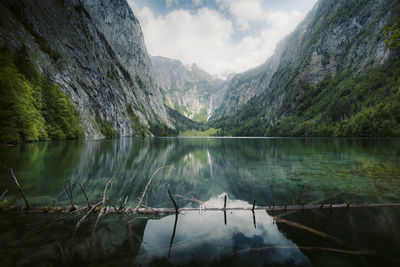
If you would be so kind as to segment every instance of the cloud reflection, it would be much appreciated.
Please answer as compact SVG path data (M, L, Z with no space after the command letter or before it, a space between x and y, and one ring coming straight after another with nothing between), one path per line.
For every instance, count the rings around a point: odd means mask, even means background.
M224 224L224 216L223 212L208 211L204 210L200 212L188 212L184 214L179 214L175 235L170 257L168 259L168 251L175 219L175 215L167 216L160 219L152 219L148 220L144 233L143 241L138 256L135 260L134 265L147 265L155 263L167 263L175 265L193 264L197 265L226 264L238 257L243 261L243 257L252 265L275 264L309 266L311 265L307 257L297 248L296 244L286 238L278 229L271 216L262 211L256 211L257 225L255 229L250 211L236 211L227 213L227 225ZM212 198L201 206L205 207L223 207L223 193L217 197ZM249 257L248 253L231 254L243 250L263 247L282 247L280 248L273 248L259 252L250 251L258 254L254 257ZM244 207L250 207L249 203L239 200L227 200L227 206ZM290 247L290 249L280 249L283 247Z

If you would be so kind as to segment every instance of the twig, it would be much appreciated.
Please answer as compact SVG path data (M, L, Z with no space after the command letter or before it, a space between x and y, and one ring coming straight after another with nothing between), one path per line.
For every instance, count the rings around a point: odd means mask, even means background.
M6 170L10 172L11 176L11 177L13 180L13 181L17 187L23 198L25 202L27 208L29 209L30 207L29 203L19 183L14 173L12 168L8 168L7 166L2 163L0 163L0 165L6 169Z
M86 199L88 205L88 209L92 208L91 207L91 204L85 191L82 185L79 183L79 185Z
M70 182L70 178L68 178L68 186L69 194L66 188L67 194L69 197L71 204L71 206L75 209L77 209L75 205L74 206L73 194L72 187Z
M108 188L112 183L112 179L111 178L107 184L106 184L103 195L103 198L101 202L101 207L97 218L92 231L91 236L91 240L93 239L97 225L100 219L104 212L104 210L103 206L106 200L106 195Z
M168 253L168 258L170 258L170 256L171 250L175 235L176 231L176 229L178 218L178 211L175 215L175 220L174 224L173 233L171 237Z
M66 259L64 250L62 246L58 240L56 243L56 244L58 247L60 251L61 257L63 263L63 267L64 266L68 265L66 263Z
M140 198L139 197L139 202L138 202L136 207L133 211L133 213L132 215L136 214L137 210L138 210L142 203L147 190L156 174L162 169L166 168L173 167L173 165L166 165L168 166L163 166L157 169L153 174L146 185Z
M19 213L22 213L23 209L23 207L19 201L18 199L17 202L19 205L20 209Z
M173 203L176 213L177 215L179 212L179 208L177 204L176 203L176 202L172 196L169 189L168 188L168 193L170 198Z
M225 194L224 199L224 205L223 210L226 210L226 205L227 197Z
M203 201L202 201L192 197L193 198L189 198L179 194L174 194L174 197L181 198L184 200L195 202L201 205L205 202Z
M3 197L8 191L7 189L1 194L0 199L0 201Z
M99 202L92 206L90 210L78 221L75 227L76 231L78 229L82 222L83 223L84 221L87 217L98 205L102 204L102 201Z

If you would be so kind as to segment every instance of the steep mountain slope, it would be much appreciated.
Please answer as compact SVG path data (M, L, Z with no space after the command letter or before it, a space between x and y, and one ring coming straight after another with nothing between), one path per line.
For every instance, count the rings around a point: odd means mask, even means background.
M196 121L206 121L209 117L213 109L213 95L218 89L223 80L221 80L212 76L194 64L189 68L185 67L181 61L158 56L152 56L151 60L153 64L155 75L155 79L160 86L166 103L169 107L178 111L185 116Z
M398 51L389 49L385 42L385 31L396 22L399 16L400 2L388 0L340 0L336 1L320 0L295 31L282 41L277 47L274 55L263 65L256 69L241 75L250 76L254 74L254 78L233 84L226 92L228 101L217 110L214 117L214 127L222 127L224 134L243 135L400 135L399 80L399 64ZM251 94L259 97L252 98L238 111L232 115L230 107L235 105L235 95L245 95L247 90ZM361 120L365 124L361 127ZM385 125L380 124L385 120Z
M34 1L14 0L1 0L0 45L8 47L13 53L17 53L25 45L30 59L43 73L60 86L61 90L68 95L73 105L77 108L86 137L99 138L109 134L122 136L143 135L156 134L156 125L162 128L173 127L168 118L161 93L154 80L152 66L144 43L143 36L139 23L125 0L108 1L104 0L38 0Z

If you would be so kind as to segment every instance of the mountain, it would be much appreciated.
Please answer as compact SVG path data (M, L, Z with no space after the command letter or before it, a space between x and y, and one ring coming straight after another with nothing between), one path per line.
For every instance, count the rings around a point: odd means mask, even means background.
M160 87L166 103L169 107L176 110L183 115L198 122L207 121L211 113L214 108L213 103L213 96L216 92L223 81L214 77L203 70L194 63L190 68L186 67L178 60L157 56L152 56L151 59L155 74L155 79Z
M168 117L161 92L155 81L152 65L144 43L143 35L138 21L125 0L37 0L33 1L15 0L0 0L1 15L0 28L0 45L16 57L24 51L27 56L26 61L35 65L39 74L50 79L58 87L75 108L86 138L99 138L107 136L158 135L162 130L174 128ZM20 67L20 81L26 78L26 84L35 84ZM48 106L35 107L46 117ZM20 139L30 140L43 139L45 134L33 139L22 134ZM6 105L15 105L11 102L3 104L2 109L6 109ZM49 132L50 125L46 125L45 130ZM39 87L39 94L45 93ZM35 94L31 96L35 101Z
M237 75L227 84L222 99L226 100L213 112L212 125L222 129L220 134L235 135L306 136L387 136L400 135L400 97L398 76L400 72L399 49L388 47L386 34L400 16L400 2L389 0L340 0L336 1L320 0L293 32L277 45L274 55L262 65L245 73Z

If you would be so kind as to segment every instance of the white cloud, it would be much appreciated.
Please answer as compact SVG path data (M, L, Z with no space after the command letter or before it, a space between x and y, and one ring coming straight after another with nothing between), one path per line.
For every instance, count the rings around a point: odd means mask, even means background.
M230 13L235 17L237 26L238 26L240 31L248 30L250 27L249 22L263 19L263 11L261 5L261 0L237 0L235 1L227 1L227 3Z
M181 60L185 65L190 65L194 62L210 73L223 77L233 72L242 72L261 64L272 54L278 41L294 29L305 15L299 12L288 12L268 10L250 12L260 3L256 0L251 1L247 4L242 3L247 1L237 0L238 6L232 5L224 6L231 12L235 13L233 22L224 16L222 12L204 7L199 9L195 12L181 9L172 11L164 16L155 16L150 8L146 7L140 9L130 0L130 5L141 24L149 54L162 56ZM234 34L250 26L249 22L260 19L266 26L256 34L245 36L239 40L234 40ZM226 3L219 2L221 6Z

